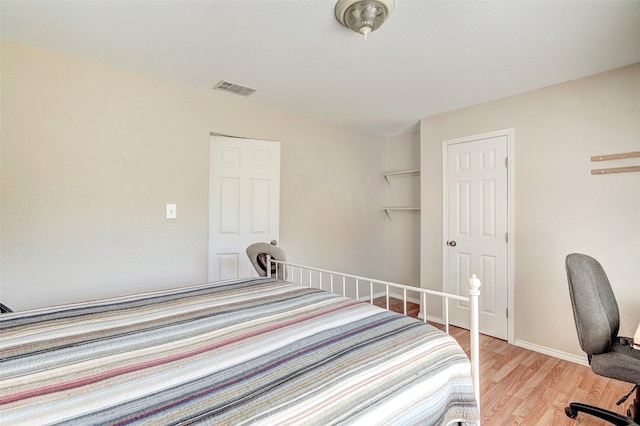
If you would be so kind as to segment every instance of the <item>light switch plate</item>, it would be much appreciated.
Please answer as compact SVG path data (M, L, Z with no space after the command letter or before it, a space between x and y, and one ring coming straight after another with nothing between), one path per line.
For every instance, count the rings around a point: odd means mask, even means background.
M177 217L176 204L166 204L166 219L176 219Z

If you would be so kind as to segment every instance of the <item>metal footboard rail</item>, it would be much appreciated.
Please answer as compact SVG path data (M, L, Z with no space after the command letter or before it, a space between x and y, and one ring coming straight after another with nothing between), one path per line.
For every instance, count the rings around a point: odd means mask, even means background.
M407 315L408 292L419 294L423 313L422 318L423 322L427 322L426 308L427 304L427 296L433 296L440 297L443 302L443 321L445 332L449 335L449 300L456 300L469 302L470 322L470 352L471 370L478 406L480 405L479 358L479 339L478 300L480 293L481 282L474 274L468 280L469 296L464 296L416 287L339 272L276 260L267 255L267 270L272 278L291 281L301 285L312 287L324 288L323 284L328 286L331 292L347 295L347 288L353 289L356 299L360 299L360 286L368 284L369 302L373 305L375 296L374 286L385 286L386 310L390 309L391 288L402 291L403 314Z

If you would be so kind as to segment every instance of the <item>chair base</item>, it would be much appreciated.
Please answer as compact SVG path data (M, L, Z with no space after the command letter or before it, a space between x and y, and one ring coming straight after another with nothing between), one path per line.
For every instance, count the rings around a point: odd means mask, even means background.
M595 416L608 422L618 426L640 426L638 415L640 415L637 405L640 403L636 400L627 413L631 416L624 416L620 414L594 406L575 402L569 404L569 406L565 407L565 414L571 418L576 418L579 412Z

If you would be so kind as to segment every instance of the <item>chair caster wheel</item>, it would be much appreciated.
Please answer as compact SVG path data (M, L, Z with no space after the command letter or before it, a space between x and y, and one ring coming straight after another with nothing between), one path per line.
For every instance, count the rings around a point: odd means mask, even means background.
M576 418L578 414L578 412L569 407L565 407L565 414L570 418Z

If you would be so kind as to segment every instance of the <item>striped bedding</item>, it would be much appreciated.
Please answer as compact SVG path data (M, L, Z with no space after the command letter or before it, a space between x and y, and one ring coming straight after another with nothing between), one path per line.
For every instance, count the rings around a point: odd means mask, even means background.
M470 376L470 362L457 343L449 336L421 322L318 289L265 278L229 281L32 311L0 315L0 425L21 424L113 424L212 424L227 425L258 424L307 424L314 425L349 424L429 424L476 423L479 417Z

